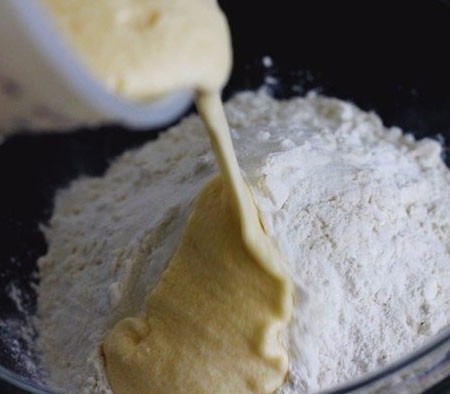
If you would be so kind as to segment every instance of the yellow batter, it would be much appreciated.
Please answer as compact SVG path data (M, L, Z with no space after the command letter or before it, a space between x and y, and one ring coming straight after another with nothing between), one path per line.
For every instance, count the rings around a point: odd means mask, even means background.
M115 394L247 393L271 393L284 382L288 368L288 354L280 342L280 333L290 320L292 305L291 282L284 272L282 262L264 231L250 193L241 175L220 98L220 91L228 77L231 62L230 39L226 21L214 0L45 0L70 40L94 72L107 84L121 94L135 98L152 98L180 88L191 87L197 90L197 107L207 126L211 143L219 165L221 175L209 182L197 198L180 244L160 282L148 297L145 314L137 318L128 318L118 322L106 337L103 347L107 377Z
M280 327L276 322L288 319L289 305L280 301L290 298L289 289L281 278L268 273L248 250L241 236L239 215L233 208L233 195L220 176L209 182L197 198L194 210L190 218L177 251L160 282L149 297L145 317L125 319L118 323L107 337L103 347L106 358L106 367L110 384L116 393L271 393L283 383L288 365L286 353L279 345L277 333ZM262 242L267 243L264 235L260 233ZM275 254L272 262L279 262Z
M231 43L226 18L220 11L215 0L41 0L46 6L69 41L82 60L97 78L111 90L129 98L142 100L156 98L171 91L186 88L200 88L204 90L220 89L223 82L227 80L231 67Z

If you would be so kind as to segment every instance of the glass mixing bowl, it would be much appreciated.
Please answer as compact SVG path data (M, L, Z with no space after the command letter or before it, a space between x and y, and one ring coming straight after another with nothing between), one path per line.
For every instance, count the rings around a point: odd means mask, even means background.
M324 94L352 101L364 109L376 111L387 125L396 125L418 137L428 136L450 141L450 60L448 56L448 40L450 36L450 4L445 0L401 1L364 1L316 2L280 0L276 2L258 2L256 6L243 6L242 2L225 0L220 3L229 17L234 40L235 65L231 79L224 93L225 98L242 89L255 89L265 83L276 97L287 97L315 89ZM125 150L155 138L156 130L138 134L116 126L109 126L101 129L80 131L70 134L18 135L8 138L0 147L0 393L47 393L35 355L24 338L24 333L32 339L35 335L30 319L36 312L35 286L38 282L35 260L46 252L46 244L39 227L50 218L54 192L80 175L101 175L113 158ZM332 393L450 393L450 329L422 348L383 369L327 392ZM269 55L274 65L267 67L269 61L261 60Z

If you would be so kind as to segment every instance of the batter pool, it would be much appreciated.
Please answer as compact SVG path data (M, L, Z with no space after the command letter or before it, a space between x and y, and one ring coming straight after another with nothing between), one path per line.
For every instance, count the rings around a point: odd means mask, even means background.
M309 393L341 383L389 363L413 350L450 325L450 172L441 159L442 145L429 139L418 140L396 128L386 128L375 114L362 111L350 103L311 94L304 98L278 101L261 92L239 94L225 106L239 163L256 204L263 227L280 252L297 295L293 320L282 336L290 356L288 381L278 390L278 394ZM185 243L186 229L204 219L197 209L206 193L212 193L219 203L217 212L231 201L221 191L221 183L203 124L197 116L191 116L153 142L118 158L103 177L79 179L57 194L53 216L45 232L49 245L48 254L39 260L41 280L38 292L38 345L49 382L61 392L112 393L105 375L102 343L114 325L130 316L145 317L152 300L148 295L160 291L178 297L185 289L166 287L172 273L167 267ZM210 283L221 278L195 264L185 277L206 279L199 282L206 293ZM189 350L193 370L217 371L214 358L198 365L198 354ZM244 272L235 288L235 293L254 291L255 283ZM220 215L218 225L233 226L233 215ZM256 292L261 296L274 294L271 281ZM150 382L169 392L172 381ZM205 374L196 385L200 386L210 378ZM208 221L205 226L212 235L213 223ZM231 243L235 232L230 230L227 238ZM195 345L184 337L186 347ZM157 342L161 349L168 342Z

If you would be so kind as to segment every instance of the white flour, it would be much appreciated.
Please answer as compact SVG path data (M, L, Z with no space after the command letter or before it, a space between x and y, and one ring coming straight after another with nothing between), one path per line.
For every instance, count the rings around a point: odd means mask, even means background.
M450 325L450 174L440 157L441 145L431 140L416 141L396 128L386 129L379 118L342 101L312 95L287 101L277 101L262 93L243 93L226 105L239 160L263 218L267 230L281 250L298 290L296 313L288 334L289 349L292 357L290 380L279 392L285 394L308 392L340 383L393 361ZM202 123L197 117L190 117L154 142L124 155L114 163L104 177L78 180L57 196L54 214L46 234L49 244L48 254L40 260L41 280L39 291L39 346L43 353L43 365L51 371L50 381L65 392L110 393L103 375L99 346L106 331L121 318L139 313L143 307L146 294L154 285L176 247L193 198L216 169Z

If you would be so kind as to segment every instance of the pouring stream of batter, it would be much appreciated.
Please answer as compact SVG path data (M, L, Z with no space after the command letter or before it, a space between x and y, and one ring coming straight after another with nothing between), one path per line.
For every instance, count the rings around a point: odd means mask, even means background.
M292 288L278 253L265 233L250 192L242 177L234 151L219 92L228 78L231 61L230 38L226 21L215 0L117 0L92 2L87 0L64 2L45 0L72 44L95 74L108 85L126 96L143 99L151 98L175 89L190 87L197 89L197 107L207 127L210 139L221 173L209 182L197 197L179 245L160 281L148 296L143 316L120 320L107 335L103 345L106 373L113 392L117 394L232 393L272 393L284 382L288 368L288 355L280 341L281 332L290 319L292 306ZM92 45L92 31L99 31L97 45Z

